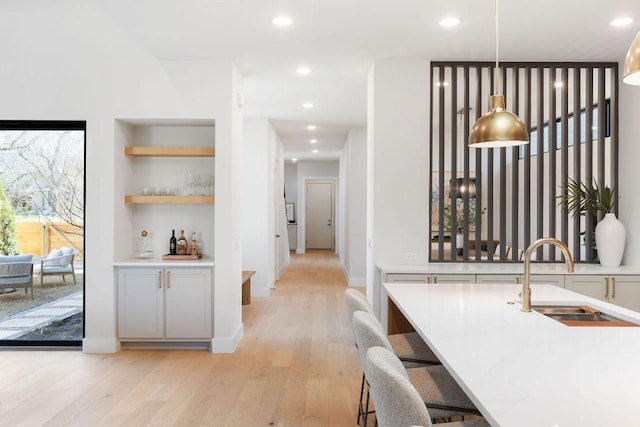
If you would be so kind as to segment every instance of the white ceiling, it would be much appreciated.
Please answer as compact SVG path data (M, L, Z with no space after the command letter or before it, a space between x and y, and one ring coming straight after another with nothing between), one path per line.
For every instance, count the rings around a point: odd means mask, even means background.
M285 158L314 159L336 159L350 127L366 127L366 80L373 60L388 59L466 60L486 61L495 59L494 2L489 0L204 0L93 0L119 25L153 55L161 59L232 59L244 75L245 117L265 117L271 119L285 146ZM636 0L503 0L500 5L500 59L506 61L620 61L640 26L640 2ZM287 28L276 28L270 21L279 14L289 15L295 23ZM637 19L631 26L616 28L609 26L610 20L623 15ZM463 21L458 27L446 29L437 24L446 15L455 15ZM299 65L307 65L313 70L309 76L298 76L295 71ZM307 111L300 106L305 101L314 102L315 108ZM313 147L307 142L313 136L320 141ZM305 128L311 122L319 127L313 132ZM315 155L309 153L315 146L320 152Z

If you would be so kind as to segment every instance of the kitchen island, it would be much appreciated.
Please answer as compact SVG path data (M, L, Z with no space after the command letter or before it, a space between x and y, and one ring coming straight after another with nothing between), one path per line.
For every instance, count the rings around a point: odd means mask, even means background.
M427 343L486 418L494 426L533 426L537 427L594 426L619 426L640 425L640 327L575 327L567 326L538 312L522 313L518 295L522 286L507 284L440 284L436 286L419 286L403 283L383 284L390 299ZM533 284L531 288L533 305L586 305L633 323L640 323L640 313L632 311L554 286Z

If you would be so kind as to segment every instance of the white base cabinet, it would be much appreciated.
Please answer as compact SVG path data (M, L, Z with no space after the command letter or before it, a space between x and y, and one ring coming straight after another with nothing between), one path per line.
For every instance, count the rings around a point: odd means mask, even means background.
M522 284L524 280L524 275L514 274L476 274L476 283L489 283ZM538 283L545 284L549 284L563 288L565 287L565 276L561 274L531 274L530 279L530 284Z
M212 269L208 268L118 268L118 336L121 340L162 341L166 340L187 341L209 341L212 336Z
M448 283L474 283L475 279L475 274L418 274L396 273L391 273L386 276L386 282L391 283L423 283L427 284Z
M565 277L565 285L566 289L629 309L636 311L640 311L640 276L634 275L590 275L570 274Z

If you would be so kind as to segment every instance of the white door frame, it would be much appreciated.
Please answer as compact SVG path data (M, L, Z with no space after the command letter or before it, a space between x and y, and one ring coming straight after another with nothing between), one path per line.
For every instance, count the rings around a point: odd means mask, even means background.
M302 191L298 191L298 199L302 198L302 203L299 203L298 218L298 246L297 253L305 253L306 249L306 188L308 183L313 182L330 182L333 188L332 195L331 221L333 226L332 245L331 250L335 251L336 245L337 224L335 224L337 200L337 193L338 189L337 184L337 179L334 177L304 177L303 182ZM300 208L303 208L303 212L300 212ZM304 219L301 223L300 218Z

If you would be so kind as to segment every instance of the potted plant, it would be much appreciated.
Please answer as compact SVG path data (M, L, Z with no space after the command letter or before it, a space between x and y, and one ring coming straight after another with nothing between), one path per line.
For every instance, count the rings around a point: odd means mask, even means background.
M462 254L464 243L464 220L465 218L464 203L462 199L456 199L455 205L449 204L444 205L444 217L443 230L452 234L455 233L456 245L459 254ZM476 212L475 199L469 203L468 219L470 227L474 227L476 220ZM452 229L453 220L452 219L453 216L452 207L455 207L456 225L455 230ZM484 207L480 212L481 216L485 211Z
M615 216L614 209L617 203L618 197L613 189L594 181L589 183L577 182L570 178L561 188L565 191L558 197L561 208L573 217L589 213L595 226L596 246L595 258L604 266L619 266L623 255L626 233L622 224ZM604 213L604 218L596 226L598 212Z

